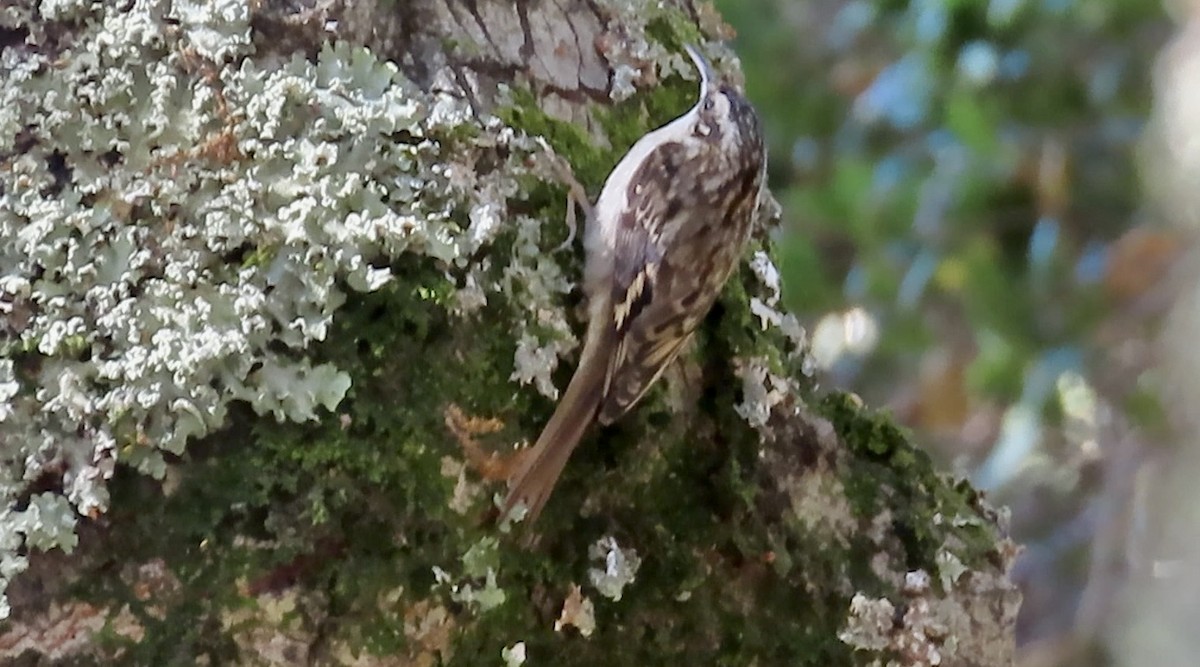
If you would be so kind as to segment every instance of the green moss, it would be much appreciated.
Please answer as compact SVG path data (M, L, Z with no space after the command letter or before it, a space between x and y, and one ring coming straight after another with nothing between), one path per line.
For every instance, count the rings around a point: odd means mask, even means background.
M911 437L893 423L889 416L862 409L856 400L845 394L835 393L825 397L817 406L819 412L831 421L852 455L848 458L849 472L845 479L846 493L854 512L867 521L886 509L893 513L893 530L905 548L904 564L907 569L923 568L928 572L937 572L935 557L946 546L947 528L943 524L957 517L978 517L978 493L967 484L952 484L937 472L929 456L911 441ZM970 567L981 567L994 552L996 535L991 524L978 519L954 532L964 546L954 554Z
M177 491L164 499L156 485L130 471L120 470L113 486L114 508L108 519L124 528L119 534L120 543L104 550L122 553L122 564L79 583L78 595L102 605L126 606L145 629L145 641L133 642L108 629L98 645L114 652L121 651L127 664L168 664L185 656L208 655L216 664L234 661L236 654L230 641L217 625L218 610L238 608L237 580L260 568L263 554L234 545L235 536L259 533L253 527L261 522L262 510L268 500L260 479L237 454L241 447L250 444L243 434L229 433L221 445L211 441L205 448L210 455L181 469L183 476ZM148 599L140 598L129 584L132 568L161 558L183 589L175 591L169 585ZM160 607L167 615L152 613L152 607Z
M645 29L648 38L672 50L682 50L685 44L699 44L702 40L702 35L694 22L680 12L667 12L651 18L646 24Z
M529 89L518 89L512 90L512 104L495 109L496 116L510 126L522 129L526 134L543 137L557 153L569 161L577 179L586 186L601 182L616 161L608 159L606 151L595 146L585 129L571 123L555 119L540 108L537 99Z
M238 662L224 630L212 625L225 611L255 604L239 590L317 590L339 617L337 635L380 655L404 649L403 624L379 608L378 595L401 587L415 599L427 596L433 584L431 564L453 569L479 537L492 531L474 517L462 517L447 508L454 482L441 474L442 457L464 458L444 424L444 410L450 400L471 413L514 421L509 437L534 427L519 422L523 415L538 415L524 391L515 396L510 382L512 352L507 323L515 315L501 299L491 301L484 316L467 331L436 306L448 292L441 272L431 263L397 268L401 278L378 292L350 297L343 316L315 357L350 371L354 385L338 411L351 419L345 423L333 415L317 424L283 424L242 412L233 421L250 427L222 433L190 448L178 490L164 501L146 480L123 473L114 485L113 520L130 524L120 533L129 541L128 562L144 562L161 556L183 586L174 603L167 602L170 625L146 620L146 638L135 645L110 633L105 640L110 648L129 651L137 664L168 664L172 655L215 655L221 664ZM89 588L88 596L98 601L133 600L128 583L115 572ZM238 547L237 539L262 541L259 548Z
M671 76L654 89L643 89L624 101L592 110L611 147L604 148L590 136L586 130L572 123L553 118L539 107L537 98L527 89L513 89L511 104L497 109L495 114L506 123L531 135L542 136L557 153L568 160L577 179L587 188L594 198L607 175L633 144L650 129L663 125L682 114L694 103L697 87L696 81L685 81L681 76Z

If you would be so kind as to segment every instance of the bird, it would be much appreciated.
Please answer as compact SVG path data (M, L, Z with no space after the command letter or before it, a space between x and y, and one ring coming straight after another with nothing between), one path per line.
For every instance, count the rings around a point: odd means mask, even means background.
M698 101L686 113L638 139L608 176L585 224L583 289L587 302L588 324L577 369L542 432L509 478L509 491L501 506L501 517L513 516L516 508L524 505L523 521L531 524L541 513L569 459L591 423L609 425L631 409L677 357L708 312L742 256L763 191L766 163L761 122L755 109L742 92L721 78L695 46L684 46L700 74Z

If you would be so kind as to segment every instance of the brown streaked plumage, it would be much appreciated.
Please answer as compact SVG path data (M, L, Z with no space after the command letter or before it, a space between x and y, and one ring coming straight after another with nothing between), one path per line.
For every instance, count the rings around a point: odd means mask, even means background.
M758 115L741 93L718 80L704 58L691 46L687 49L702 76L698 103L681 117L639 139L609 175L587 225L584 288L588 298L589 324L579 365L557 408L513 479L503 509L505 516L518 504L525 504L529 522L538 517L576 445L592 421L609 424L631 409L673 361L710 308L740 258L751 227L766 168Z

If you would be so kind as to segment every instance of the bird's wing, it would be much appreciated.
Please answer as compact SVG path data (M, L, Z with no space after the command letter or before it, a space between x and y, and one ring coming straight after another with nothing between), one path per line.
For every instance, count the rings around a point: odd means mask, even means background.
M610 359L599 420L609 424L634 405L674 359L712 301L701 304L703 279L692 267L679 265L672 258L677 243L687 241L677 236L681 215L691 210L693 193L676 179L688 157L685 147L678 143L668 143L654 149L632 180L627 194L628 206L619 219L615 237L612 299L616 346Z

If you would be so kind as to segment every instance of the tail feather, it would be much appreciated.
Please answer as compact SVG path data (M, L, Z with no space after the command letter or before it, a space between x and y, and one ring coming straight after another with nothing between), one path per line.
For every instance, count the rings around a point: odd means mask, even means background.
M542 511L568 460L588 427L595 418L603 395L606 369L585 360L573 378L558 406L523 463L522 467L512 478L509 492L503 504L502 516L506 516L520 502L527 508L526 523L532 523Z

